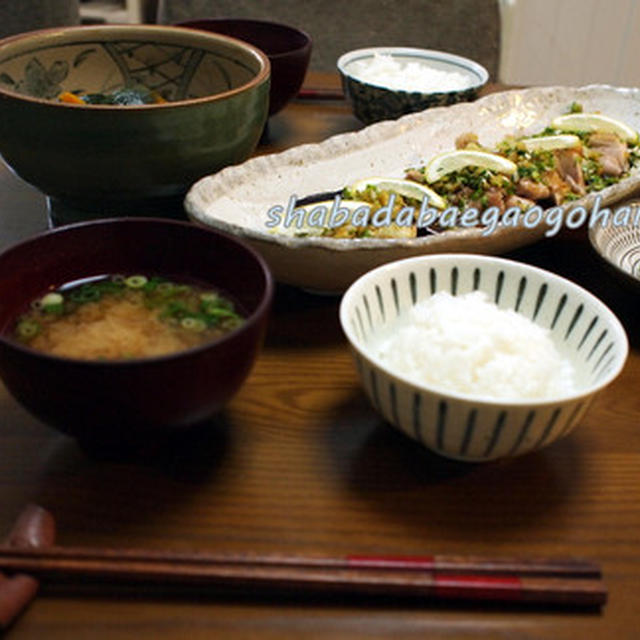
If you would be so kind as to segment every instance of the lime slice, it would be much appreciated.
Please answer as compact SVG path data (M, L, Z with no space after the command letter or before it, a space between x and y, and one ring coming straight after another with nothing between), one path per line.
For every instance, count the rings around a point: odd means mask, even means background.
M544 136L522 139L520 141L528 151L546 151L558 149L574 148L580 146L581 142L578 136L571 134L562 134L558 135Z
M458 171L467 167L476 167L493 171L493 172L511 175L515 174L517 170L516 164L505 158L496 154L482 151L470 150L456 150L435 156L426 166L425 175L427 182L431 183L435 182L451 172Z
M414 181L400 178L371 177L369 178L360 180L350 185L349 189L356 192L364 191L367 187L371 186L383 191L389 191L399 195L417 200L421 202L427 197L430 205L437 208L442 209L446 208L446 203L441 196L427 186Z
M609 132L617 134L622 140L633 143L638 141L638 133L626 124L613 118L603 115L595 113L575 113L560 116L554 119L551 123L552 127L565 131Z

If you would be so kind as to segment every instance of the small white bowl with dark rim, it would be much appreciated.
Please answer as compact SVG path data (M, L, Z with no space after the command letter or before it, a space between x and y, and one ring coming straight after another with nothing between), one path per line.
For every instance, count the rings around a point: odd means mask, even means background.
M396 119L405 114L421 111L431 107L442 106L474 100L489 78L489 73L482 65L470 59L442 51L405 47L375 47L355 50L343 54L337 61L337 66L340 73L344 92L351 103L355 116L366 124L384 120ZM465 81L455 88L435 84L430 91L414 90L408 84L406 89L390 88L396 83L382 77L372 81L360 79L359 68L362 64L374 60L376 56L384 56L405 65L417 63L435 71L463 76Z

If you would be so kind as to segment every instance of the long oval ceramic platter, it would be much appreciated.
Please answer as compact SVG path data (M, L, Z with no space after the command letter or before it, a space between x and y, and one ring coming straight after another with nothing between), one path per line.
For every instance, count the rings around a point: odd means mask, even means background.
M539 132L556 116L567 112L572 102L580 103L586 113L597 111L623 121L636 130L640 130L640 90L597 85L579 88L553 87L516 90L493 94L474 102L430 109L395 120L378 123L356 132L338 135L317 144L302 145L280 153L258 157L199 180L190 190L184 202L190 219L243 238L264 255L278 281L309 289L335 293L343 291L359 276L380 264L415 255L449 252L499 254L539 240L552 231L550 225L498 227L492 234L481 228L451 229L439 234L407 239L338 239L327 237L298 237L284 233L275 233L267 227L269 209L276 205L286 207L290 198L337 190L360 179L372 176L403 176L405 169L426 164L434 155L455 149L455 139L464 132L475 132L483 145L491 146L510 134L525 135ZM565 206L583 205L588 211L594 205L596 195L600 195L602 206L618 202L634 193L640 186L640 170L636 167L627 178L599 192L590 194Z

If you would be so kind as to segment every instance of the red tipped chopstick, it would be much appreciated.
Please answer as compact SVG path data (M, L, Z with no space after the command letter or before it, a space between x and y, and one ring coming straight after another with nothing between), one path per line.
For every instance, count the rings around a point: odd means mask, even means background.
M607 594L597 567L591 563L575 560L545 560L540 563L530 560L504 559L483 559L476 557L448 556L423 557L353 556L341 558L262 556L129 550L51 547L46 550L0 548L0 568L6 571L24 571L43 580L92 580L138 582L172 585L248 588L253 594L261 589L312 593L401 596L584 606L599 606L606 602Z
M489 557L470 555L349 555L341 557L313 556L295 556L274 554L266 555L232 553L182 552L157 550L62 547L50 547L46 554L59 560L112 560L116 562L134 562L161 561L190 564L233 564L257 566L281 566L362 569L412 570L454 573L491 574L596 578L601 577L601 568L595 563L585 559L556 557L550 558ZM25 561L30 561L33 556L32 552L0 546L0 566L4 566L4 561L24 555Z

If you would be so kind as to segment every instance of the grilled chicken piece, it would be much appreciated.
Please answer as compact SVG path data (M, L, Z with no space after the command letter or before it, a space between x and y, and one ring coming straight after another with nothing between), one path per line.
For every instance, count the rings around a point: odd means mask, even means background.
M515 207L519 208L522 212L526 212L530 208L536 204L534 200L513 194L506 197L505 204L506 208Z
M424 184L425 182L424 176L419 170L413 169L408 169L404 177L408 180L412 180L419 183Z
M549 188L557 205L561 204L565 199L567 194L571 192L571 188L560 176L557 170L553 170L545 173L544 178L543 177L545 183Z
M498 207L501 212L504 212L505 208L504 195L503 191L495 187L492 187L487 190L486 194L487 202L488 207Z
M523 197L534 201L547 199L547 198L551 197L551 191L550 187L543 183L532 180L528 178L521 178L516 185L516 194Z
M571 191L579 195L584 195L586 192L585 183L580 160L581 156L580 151L573 149L559 149L554 151L555 167L561 179L569 185Z
M588 141L588 147L593 151L597 152L597 159L603 174L609 176L619 176L628 169L628 151L625 143L612 133L598 133L590 135Z
M468 132L462 134L456 138L455 143L456 149L461 150L465 149L469 147L476 148L480 148L478 136L474 133Z

